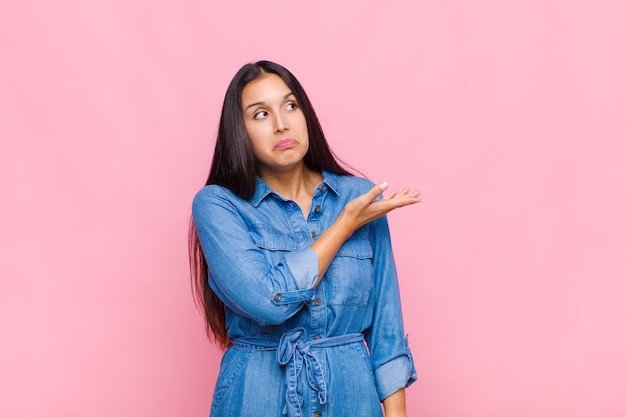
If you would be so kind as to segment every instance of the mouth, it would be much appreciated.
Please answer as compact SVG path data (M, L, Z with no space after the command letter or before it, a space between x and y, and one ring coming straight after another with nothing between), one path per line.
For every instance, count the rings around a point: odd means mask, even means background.
M274 150L281 150L290 148L296 145L298 142L292 139L284 139L280 141L275 145Z

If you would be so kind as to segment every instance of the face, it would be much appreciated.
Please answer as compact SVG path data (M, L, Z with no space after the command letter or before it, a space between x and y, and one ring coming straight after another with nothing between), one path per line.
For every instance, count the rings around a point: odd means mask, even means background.
M270 74L254 80L247 84L242 91L242 105L244 124L252 144L253 149L261 175L265 172L284 172L297 167L303 163L303 159L308 150L309 142L306 120L293 93L283 80L277 74Z

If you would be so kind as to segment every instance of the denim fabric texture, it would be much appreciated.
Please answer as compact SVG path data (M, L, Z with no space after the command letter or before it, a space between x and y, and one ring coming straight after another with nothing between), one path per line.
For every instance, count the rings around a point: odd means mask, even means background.
M397 278L386 217L373 221L357 230L342 246L317 287L313 288L318 272L317 258L310 246L338 217L346 203L371 189L373 183L360 177L340 176L323 171L323 180L314 191L310 213L305 217L297 204L273 192L263 180L257 177L256 192L250 200L241 199L224 187L209 185L200 190L193 201L193 215L199 238L209 266L209 284L226 305L226 326L233 345L224 353L211 407L211 416L310 416L315 417L382 416L380 401L417 379L403 326Z

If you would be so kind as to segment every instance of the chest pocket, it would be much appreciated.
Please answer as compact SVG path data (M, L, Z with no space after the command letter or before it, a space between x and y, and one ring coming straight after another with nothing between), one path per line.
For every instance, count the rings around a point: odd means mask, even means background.
M365 227L357 230L353 236L344 243L329 267L325 277L330 281L328 298L331 305L341 306L366 307L373 287L373 269L372 264L373 252L368 237L368 229Z
M262 249L268 263L273 264L279 261L285 256L285 252L294 251L298 249L298 245L289 234L285 233L270 225L262 223L256 223L249 226L250 235L254 243L258 248Z

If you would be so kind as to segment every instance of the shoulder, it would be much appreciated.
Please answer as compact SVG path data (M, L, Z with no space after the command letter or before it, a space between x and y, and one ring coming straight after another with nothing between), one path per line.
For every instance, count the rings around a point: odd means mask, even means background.
M196 212L201 209L205 209L215 205L234 205L243 200L228 189L219 185L211 184L213 185L206 185L198 191L194 197L192 204L192 212Z
M345 195L352 196L360 195L370 190L374 185L374 183L368 179L357 176L350 176L338 175L333 177L336 184L336 188L337 192L341 195Z
M342 183L352 187L356 187L369 189L375 184L368 179L362 177L356 176L340 176Z
M207 185L200 189L196 194L193 200L193 203L212 199L213 198L219 198L224 197L226 193L228 193L227 189L221 186L212 184L213 185Z

